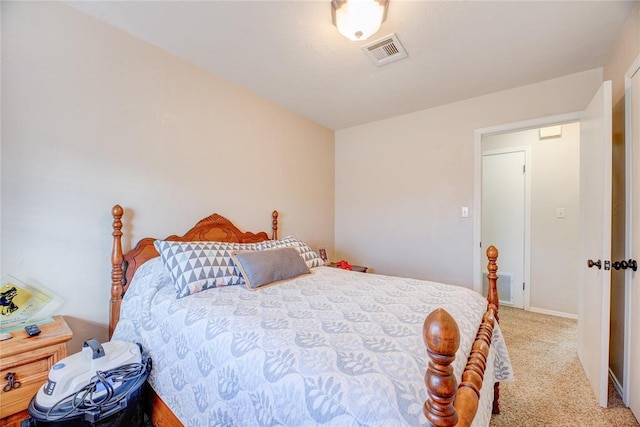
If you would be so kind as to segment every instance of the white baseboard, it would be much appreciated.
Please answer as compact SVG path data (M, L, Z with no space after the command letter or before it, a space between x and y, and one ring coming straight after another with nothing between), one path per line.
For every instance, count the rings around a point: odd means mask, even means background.
M533 307L529 307L529 311L544 314L560 317L572 319L577 320L578 316L574 314L556 311L539 308Z

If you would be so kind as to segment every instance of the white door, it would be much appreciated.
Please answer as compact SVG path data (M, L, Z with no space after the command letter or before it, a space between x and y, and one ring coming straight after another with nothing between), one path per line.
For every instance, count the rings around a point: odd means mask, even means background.
M628 220L627 236L631 239L629 257L637 261L640 259L640 219L638 215L640 211L640 57L627 75L626 103L627 141L628 169L627 173L631 173L631 179L626 179L631 188L627 193L630 197L631 210L627 210ZM628 347L628 360L625 364L628 368L628 404L637 419L640 420L640 271L634 272L628 268L627 273L630 277L630 283L627 287L628 309L628 320L626 326L629 330L627 337Z
M579 268L580 274L578 305L578 355L600 406L606 407L608 395L608 375L610 304L611 220L612 102L611 81L604 82L581 117L580 168L580 196L581 252L583 265ZM593 267L588 267L587 260L594 261Z
M498 293L502 304L524 309L525 243L525 236L526 184L525 178L526 154L524 150L498 150L483 152L482 171L482 241L500 248L500 276Z

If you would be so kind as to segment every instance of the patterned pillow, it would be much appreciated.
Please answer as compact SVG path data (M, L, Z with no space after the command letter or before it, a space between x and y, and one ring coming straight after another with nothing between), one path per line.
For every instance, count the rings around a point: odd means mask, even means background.
M292 236L287 236L279 240L269 240L258 243L260 249L268 249L275 248L292 247L296 249L309 268L317 267L325 265L325 263L316 252L303 242Z
M236 266L240 269L246 283L248 289L253 290L261 286L272 285L284 280L311 273L309 268L304 261L299 255L296 249L292 247L286 247L273 249L254 251L233 251L232 256Z
M211 288L245 283L239 271L233 262L231 252L235 250L259 250L257 244L253 243L200 242L178 242L155 240L154 245L160 254L161 259L171 278L176 288L177 299Z

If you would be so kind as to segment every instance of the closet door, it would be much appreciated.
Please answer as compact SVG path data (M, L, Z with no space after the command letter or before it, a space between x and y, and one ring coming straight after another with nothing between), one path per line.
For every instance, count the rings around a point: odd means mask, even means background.
M498 284L498 292L501 304L507 305L519 308L524 308L525 294L525 247L529 243L525 241L526 217L526 212L528 205L526 190L526 170L527 152L523 149L489 150L483 153L482 164L482 238L483 246L495 245L500 250L500 270ZM486 272L483 272L483 291L486 296Z

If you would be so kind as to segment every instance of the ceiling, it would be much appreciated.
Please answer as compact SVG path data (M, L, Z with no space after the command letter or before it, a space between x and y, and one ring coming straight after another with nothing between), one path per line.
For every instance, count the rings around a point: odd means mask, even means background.
M523 85L603 66L625 21L635 5L635 1L432 1L390 0L387 18L378 33L365 42L352 42L341 36L331 22L330 1L168 1L66 1L70 5L224 78L240 85L329 128L337 130ZM408 53L408 58L379 67L371 62L360 47L394 32Z

